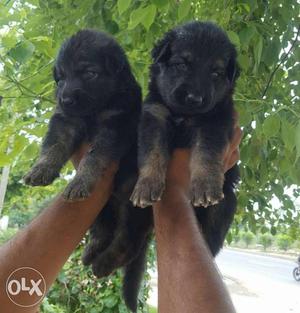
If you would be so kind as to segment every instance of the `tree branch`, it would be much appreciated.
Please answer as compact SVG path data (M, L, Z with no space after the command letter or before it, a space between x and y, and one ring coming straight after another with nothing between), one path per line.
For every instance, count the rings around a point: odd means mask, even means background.
M287 58L290 53L294 47L297 41L300 30L300 26L299 24L298 28L295 39L294 39L292 44L290 48L285 54L281 60L275 68L271 74L268 81L263 93L262 92L262 97L263 99L267 92L267 91L271 84L273 78L276 72L283 63Z

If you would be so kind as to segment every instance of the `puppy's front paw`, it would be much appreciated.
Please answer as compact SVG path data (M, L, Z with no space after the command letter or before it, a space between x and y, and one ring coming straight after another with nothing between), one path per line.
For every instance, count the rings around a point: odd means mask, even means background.
M133 203L135 207L136 206L143 208L147 207L160 200L161 200L162 195L165 188L165 183L163 179L151 177L149 177L139 178L130 199Z
M63 193L63 196L66 200L71 201L83 200L89 196L91 191L91 187L83 178L74 176L76 177L69 183L69 184L66 188Z
M56 178L59 176L59 172L50 164L44 163L38 163L23 177L25 184L33 186L45 186L51 184L54 180Z
M219 203L224 197L223 191L223 187L224 175L215 175L217 176L197 177L193 177L191 184L191 201L194 206L203 206L205 207Z

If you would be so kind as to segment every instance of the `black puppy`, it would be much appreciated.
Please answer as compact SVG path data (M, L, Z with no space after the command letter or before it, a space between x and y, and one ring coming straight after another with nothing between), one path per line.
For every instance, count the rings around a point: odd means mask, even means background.
M143 110L139 130L139 178L131 198L136 206L145 207L151 205L160 199L164 190L167 165L172 151L176 148L191 148L191 201L195 209L197 217L212 253L215 256L222 246L236 209L236 198L234 194L234 186L238 179L238 170L237 165L224 175L222 156L224 149L232 137L234 122L233 118L234 112L232 97L235 81L238 75L238 70L236 60L236 51L225 33L218 27L212 23L192 22L176 28L167 33L161 41L157 44L152 53L154 62L150 69L151 75L148 95L143 106Z
M84 256L83 260L85 264L92 264L94 273L99 277L107 276L118 267L125 267L124 294L126 303L132 310L136 309L136 300L144 264L147 243L152 223L152 215L150 209L143 212L139 209L134 208L129 198L137 178L137 162L136 157L137 127L141 106L141 90L130 70L129 64L123 51L114 39L103 33L90 30L83 30L66 40L59 52L54 69L54 78L57 84L56 94L57 105L55 112L50 121L49 128L43 142L40 156L38 161L24 179L26 183L34 186L39 185L49 185L58 175L63 166L82 142L90 142L92 147L87 155L80 165L75 177L64 191L64 197L69 200L84 198L88 196L95 182L112 161L120 161L119 170L115 177L113 194L93 225L90 231L91 239Z
M54 69L54 78L57 84L56 94L57 100L56 110L50 121L49 128L43 143L40 158L31 170L25 177L25 183L32 185L48 185L58 176L61 169L66 162L83 141L88 141L92 143L92 148L80 166L73 181L69 184L64 193L65 198L72 200L80 198L87 198L96 180L103 172L109 163L113 160L119 161L129 149L133 143L136 129L136 121L138 117L141 97L140 89L131 73L127 60L121 48L112 38L103 33L88 30L84 30L79 32L64 43L60 49Z

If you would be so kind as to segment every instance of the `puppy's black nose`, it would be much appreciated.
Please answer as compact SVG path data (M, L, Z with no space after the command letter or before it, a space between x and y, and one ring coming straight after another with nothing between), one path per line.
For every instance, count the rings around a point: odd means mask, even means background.
M61 104L66 107L67 106L72 106L74 104L74 100L70 97L64 97L62 98L61 99Z
M187 104L201 105L203 102L203 97L201 96L197 96L193 94L188 94L185 99Z

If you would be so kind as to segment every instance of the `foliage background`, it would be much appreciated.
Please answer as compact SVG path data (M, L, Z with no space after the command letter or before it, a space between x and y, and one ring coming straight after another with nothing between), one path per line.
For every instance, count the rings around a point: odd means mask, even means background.
M74 170L69 164L65 167L62 177L52 185L44 188L30 188L23 185L21 179L38 154L39 145L47 127L47 123L54 107L54 85L51 72L56 53L64 39L80 29L88 27L106 31L114 35L126 51L134 72L146 95L150 57L150 51L154 43L165 31L182 22L196 19L214 21L224 28L239 51L239 61L242 71L235 94L235 102L240 115L240 123L244 131L244 137L241 147L241 168L242 182L238 191L239 205L235 221L228 239L242 227L255 232L288 232L292 238L300 237L300 215L293 199L299 196L300 174L300 130L299 79L300 62L299 39L299 5L296 0L194 0L49 0L5 1L1 0L0 8L0 167L10 165L11 169L3 213L10 215L10 226L22 226L62 188ZM277 201L274 207L274 196Z

